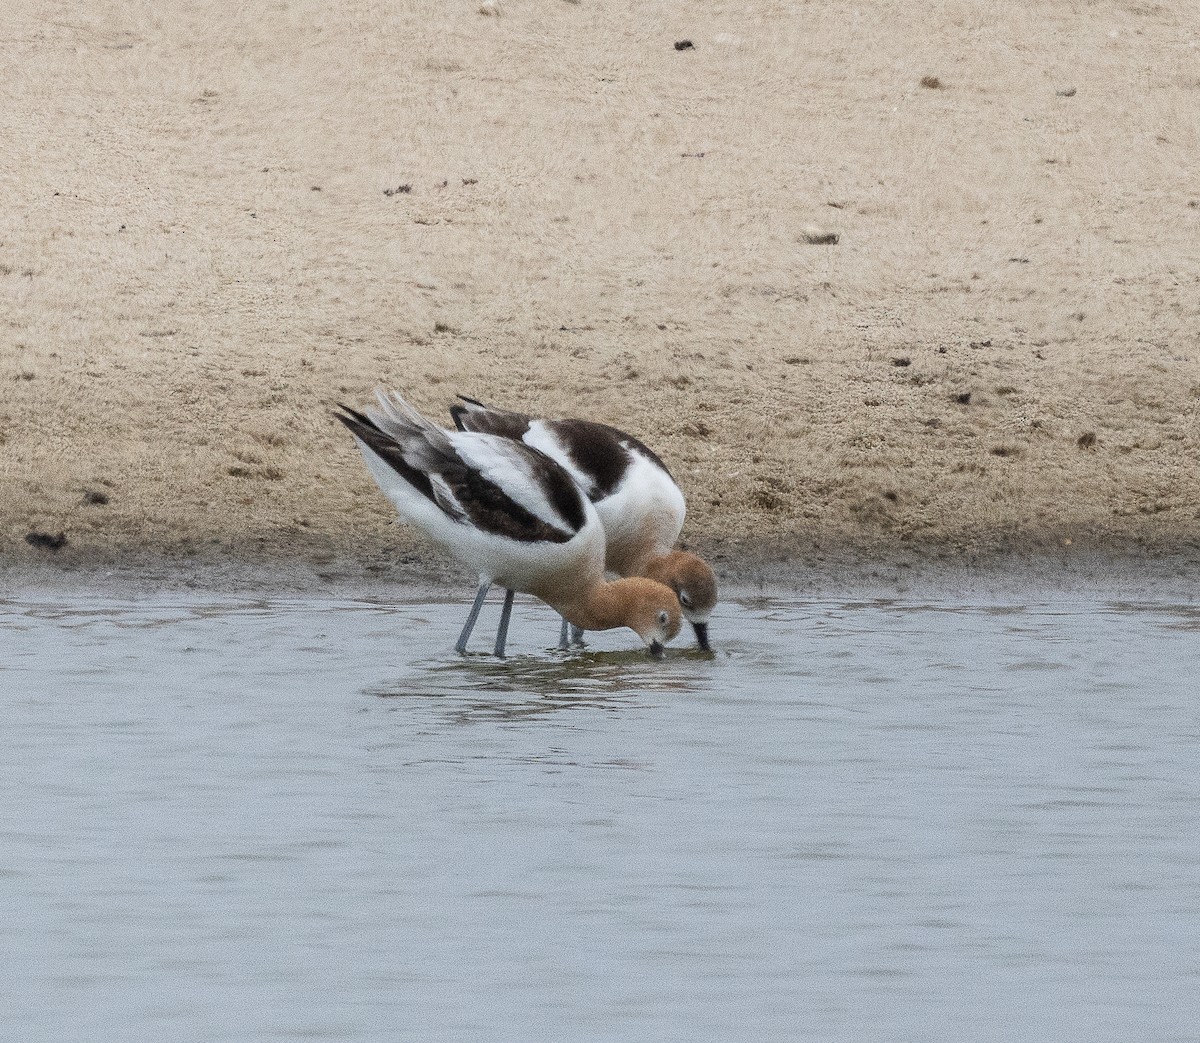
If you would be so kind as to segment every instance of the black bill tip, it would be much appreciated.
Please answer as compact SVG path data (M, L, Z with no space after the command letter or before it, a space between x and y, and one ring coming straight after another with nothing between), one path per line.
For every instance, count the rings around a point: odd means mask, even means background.
M654 639L649 646L649 652L652 658L657 659L662 659L665 655L665 646L660 642Z
M708 631L708 624L696 622L692 624L697 639L698 647L704 651L710 651L711 647L709 642Z

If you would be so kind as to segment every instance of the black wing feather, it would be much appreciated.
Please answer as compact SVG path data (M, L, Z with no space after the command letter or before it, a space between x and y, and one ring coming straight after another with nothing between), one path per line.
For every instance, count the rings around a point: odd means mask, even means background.
M577 419L544 421L548 428L559 437L572 461L589 480L588 497L595 503L614 493L632 462L632 452L640 453L670 476L670 472L660 457L638 439L609 425ZM450 412L459 430L491 433L517 441L522 440L533 421L528 415L489 406L465 395L458 395L469 406L451 405Z
M391 435L385 432L367 415L343 405L335 417L410 485L456 522L468 522L481 529L522 542L567 542L583 527L586 517L581 495L568 474L553 460L521 444L521 448L530 456L536 478L542 482L550 499L570 528L566 529L548 523L511 498L502 488L465 463L448 443L443 447L431 444L418 429L413 429L413 440L419 439L422 457L428 461L429 472L437 475L451 491L465 513L465 517L447 508L437 495L428 473L410 463L405 456L405 447Z
M454 405L449 408L458 430L494 434L520 442L532 422L529 416L512 411L499 409L463 395L459 395L459 399L478 409L471 409L466 406Z

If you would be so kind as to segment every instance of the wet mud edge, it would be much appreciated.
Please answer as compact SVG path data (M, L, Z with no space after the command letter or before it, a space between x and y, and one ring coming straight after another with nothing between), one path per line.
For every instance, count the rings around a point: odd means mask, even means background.
M1200 598L1200 543L1063 546L1056 544L973 547L822 546L806 539L751 542L704 541L691 546L712 560L725 598L774 597L834 598L842 596L971 598L1089 596L1104 599L1195 601ZM55 554L39 554L33 547L10 547L0 551L0 585L8 598L32 591L101 594L124 597L163 592L248 593L260 596L313 596L436 601L466 597L475 581L466 569L433 551L363 558L342 554L296 555L256 552L244 547L215 548L204 555L167 553L136 548L102 554L66 548Z

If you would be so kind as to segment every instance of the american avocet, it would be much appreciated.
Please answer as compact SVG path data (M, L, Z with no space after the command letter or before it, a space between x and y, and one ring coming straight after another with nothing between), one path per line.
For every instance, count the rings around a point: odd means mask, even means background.
M463 652L489 587L494 581L508 588L494 652L503 656L514 591L528 592L548 603L575 626L588 630L629 626L657 657L680 629L680 606L672 589L647 577L605 581L605 533L597 512L564 468L537 450L498 435L451 431L435 426L396 393L377 391L381 409L361 412L342 405L338 418L353 433L371 474L402 516L450 553L477 571L481 580L476 599L455 648Z
M594 505L607 535L606 569L620 576L643 576L662 582L677 593L684 615L693 626L700 649L709 650L708 621L717 600L717 583L712 569L699 555L675 548L687 508L683 494L661 459L638 439L608 425L575 419L553 420L535 419L520 413L491 407L461 395L462 404L450 407L458 430L498 434L537 449L563 466Z

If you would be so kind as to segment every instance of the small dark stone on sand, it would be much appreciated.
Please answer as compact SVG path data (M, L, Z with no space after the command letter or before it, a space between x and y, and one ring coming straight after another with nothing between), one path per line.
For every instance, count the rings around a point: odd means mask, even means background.
M837 245L841 239L838 233L826 231L811 225L803 229L800 237L802 241L811 245Z
M85 490L83 502L88 505L105 505L109 503L109 497L106 493L95 490Z
M1057 90L1056 95L1060 97L1069 98L1075 96L1076 92L1076 88L1073 86Z
M1097 441L1097 435L1093 432L1086 432L1078 437L1077 441L1077 445L1081 448L1085 449L1093 447Z
M675 50L681 51L694 49L694 43L689 39L683 39L685 40L675 41L674 46Z
M388 197L391 197L398 194L411 194L412 188L411 182L406 184L402 184L393 189L387 189L383 190L383 194Z
M972 392L964 392L956 395L954 400L959 404L967 405L971 402Z
M31 546L56 552L68 543L68 539L62 531L55 535L35 530L32 530L25 535L25 541Z
M891 361L893 366L898 367L907 367L911 365L911 359L907 357L894 357Z
M923 88L930 89L941 89L943 85L942 81L937 76L925 76L921 79L920 84Z

